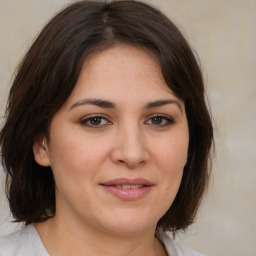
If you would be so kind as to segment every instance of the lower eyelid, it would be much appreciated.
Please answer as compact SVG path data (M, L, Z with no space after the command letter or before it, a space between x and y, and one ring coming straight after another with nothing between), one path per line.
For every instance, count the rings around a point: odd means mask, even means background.
M107 117L100 115L91 115L93 116L88 116L80 120L80 124L84 125L85 126L95 128L99 128L112 124L112 122ZM175 123L175 120L171 117L164 115L160 115L160 114L158 115L154 115L147 118L145 122L146 123L153 119L154 117L158 117L162 118L165 123L166 121L166 124L149 124L153 126L160 127L169 126ZM100 117L103 120L105 124L96 125L88 124L87 122L91 121L89 120L94 118L96 117Z
M100 118L106 122L106 124L100 125L97 126L102 127L106 125L111 123L108 118L105 117L100 115L91 115L93 116L88 116L80 120L80 124L85 125L87 125L85 124L91 120L89 119L98 118L96 117ZM91 125L87 124L88 127L95 127L98 125Z
M152 116L146 119L149 120L155 117L159 117L166 121L170 123L170 124L175 122L173 118L168 116L162 115L156 115Z

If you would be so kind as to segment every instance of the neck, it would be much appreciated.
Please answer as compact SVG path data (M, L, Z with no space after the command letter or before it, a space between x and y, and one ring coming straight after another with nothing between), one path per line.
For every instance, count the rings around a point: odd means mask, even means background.
M138 256L140 255L157 256L167 255L163 246L159 240L154 236L155 228L148 229L139 233L118 233L108 232L105 230L98 230L95 228L84 224L70 222L70 220L61 219L56 216L56 217L35 225L36 228L48 253L53 256L62 255L62 256L69 255L84 255L85 251L87 255L94 256L104 256L108 255L115 256Z

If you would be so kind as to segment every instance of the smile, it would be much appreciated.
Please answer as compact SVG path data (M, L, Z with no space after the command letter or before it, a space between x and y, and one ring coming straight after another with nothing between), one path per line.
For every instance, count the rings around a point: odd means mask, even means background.
M100 184L104 189L105 191L113 196L118 198L122 200L131 201L137 200L142 198L148 194L152 189L155 185L153 183L147 180L142 178L132 179L122 178L118 178L120 179L116 179L105 182L101 184Z
M123 189L137 189L142 187L145 185L115 185L115 187Z

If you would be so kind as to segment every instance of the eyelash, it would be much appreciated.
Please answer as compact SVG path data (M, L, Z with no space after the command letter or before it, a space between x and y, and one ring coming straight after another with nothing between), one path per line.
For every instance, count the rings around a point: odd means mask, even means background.
M156 115L151 116L146 120L151 120L152 122L152 119L157 118L163 119L161 120L166 122L164 123L166 124L150 124L151 126L158 127L166 127L171 125L174 124L174 119L168 116L160 114L156 114Z
M95 128L98 129L112 124L107 118L101 115L92 115L82 120L81 121L80 123L84 126L91 128ZM92 122L90 125L90 121L91 123L95 118L99 118L101 121L104 120L106 121L106 124L100 125L96 125L94 124L93 126Z
M102 128L108 125L109 125L113 124L105 117L101 115L92 115L80 121L81 125L91 128L95 128L97 129ZM150 119L151 121L151 123L154 118L159 118L161 122L162 123L163 121L165 122L164 124L160 124L149 123L150 126L153 126L158 128L165 127L172 125L175 121L171 117L164 115L160 114L156 114L147 118L147 120L145 123L147 124ZM99 118L100 123L101 123L103 119L107 123L103 124L98 124L98 125L90 123L96 118Z

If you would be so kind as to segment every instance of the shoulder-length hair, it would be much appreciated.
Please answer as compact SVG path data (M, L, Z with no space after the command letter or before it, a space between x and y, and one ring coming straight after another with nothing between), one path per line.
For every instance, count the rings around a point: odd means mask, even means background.
M111 2L87 1L80 1L67 7L55 16L45 27L36 39L21 62L10 91L6 112L6 120L0 134L0 143L2 147L2 162L6 175L6 191L12 213L16 221L27 224L41 222L55 215L55 184L51 168L38 165L34 159L32 147L35 138L39 136L48 136L48 129L52 118L68 98L76 84L82 66L85 60L89 55L117 44L126 44L148 49L156 56L164 79L167 84L177 97L184 101L189 130L189 146L187 163L185 167L180 187L174 202L164 216L158 221L157 228L174 232L185 229L193 222L202 197L208 182L210 169L209 162L210 150L213 138L213 131L211 119L205 101L205 90L201 71L194 54L186 40L178 29L163 13L149 5L138 1L115 1Z

